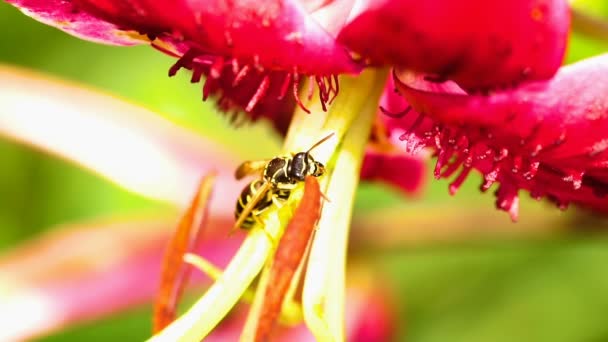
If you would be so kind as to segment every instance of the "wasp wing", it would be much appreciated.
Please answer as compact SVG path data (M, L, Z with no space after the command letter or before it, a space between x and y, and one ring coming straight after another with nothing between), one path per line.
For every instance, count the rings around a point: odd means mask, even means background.
M253 210L259 201L264 197L271 187L271 183L267 182L263 182L265 183L259 188L257 190L253 196L246 205L240 215L237 219L231 231L231 233L240 228L245 220Z
M268 159L264 160L245 161L235 170L235 179L239 180L247 176L262 172L270 160Z

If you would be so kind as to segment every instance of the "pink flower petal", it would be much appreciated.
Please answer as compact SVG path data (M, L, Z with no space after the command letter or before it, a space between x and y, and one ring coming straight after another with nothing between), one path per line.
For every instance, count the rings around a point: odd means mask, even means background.
M0 303L0 317L4 325L0 332L0 341L10 341L28 339L60 329L64 326L98 318L152 300L158 288L161 256L175 224L175 218L134 219L108 223L101 222L58 227L42 236L3 254L0 258ZM218 265L225 266L240 243L238 238L226 239L226 230L230 225L230 219L216 217L215 224L225 230L217 229L207 232L205 241L200 248L202 255Z
M534 0L488 1L473 0L455 1L440 0L428 1L408 1L374 0L363 2L351 15L351 19L338 36L338 40L375 63L392 64L423 72L435 74L437 78L454 80L466 88L485 88L533 79L545 79L551 77L560 65L564 56L569 24L569 13L567 0Z
M147 38L138 34L137 31L125 30L120 28L115 24L102 20L87 12L80 9L76 3L72 1L58 0L6 0L10 3L17 7L25 14L35 19L48 25L56 27L74 36L99 43L119 45L134 45L148 42Z
M240 161L236 155L215 142L206 140L187 130L176 125L145 109L116 98L61 81L50 79L40 75L13 68L0 66L0 136L5 136L65 158L99 174L127 189L145 196L183 205L188 202L202 175L214 170L219 172L217 186L227 192L236 194L234 198L219 196L214 204L218 210L234 210L234 200L243 185L234 181L233 172Z
M0 255L0 311L3 327L0 331L0 341L24 340L47 334L68 326L100 318L152 300L158 288L159 274L162 253L171 234L176 221L172 218L157 217L153 218L82 224L58 227L39 237ZM394 311L384 292L356 283L347 291L347 329L350 341L365 341L368 336L383 340L394 332ZM239 238L228 238L225 231L231 224L229 219L219 216L208 226L212 229L205 232L206 239L199 248L199 253L220 267L224 267L240 244ZM236 314L229 316L210 337L211 341L235 340L240 335L246 312L237 309ZM280 329L279 341L313 341L312 336L302 324L294 329ZM196 281L201 282L201 276L197 274Z
M420 112L430 130L416 128L418 136L426 137L426 144L438 147L437 177L448 177L463 167L451 186L451 191L455 192L473 166L484 174L483 190L487 189L495 182L499 182L497 206L511 213L516 219L518 202L517 193L519 189L528 189L534 198L547 197L562 207L572 202L603 211L608 210L608 99L608 54L586 60L562 68L552 80L544 82L530 82L512 90L497 91L486 95L466 95L464 91L449 82L441 84L426 81L411 73L402 71L395 75L399 91L416 111Z
M390 341L394 339L396 327L396 314L393 306L394 298L390 298L388 289L370 288L360 288L352 287L347 290L346 319L347 341L354 342L379 341ZM404 322L403 316L399 321Z

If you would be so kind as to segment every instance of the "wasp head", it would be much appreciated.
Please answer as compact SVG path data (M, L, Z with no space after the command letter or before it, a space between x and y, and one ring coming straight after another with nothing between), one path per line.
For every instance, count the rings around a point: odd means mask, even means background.
M301 152L294 155L291 163L291 167L289 171L289 175L298 181L303 181L307 175L311 175L317 177L323 175L325 171L325 167L319 162L315 161L311 155L306 152Z
M306 173L307 175L311 175L315 177L319 177L325 173L325 168L323 164L315 160L314 159L311 155L307 153L306 156Z
M325 172L325 168L323 164L317 161L313 160L312 159L311 167L312 165L310 174L315 177L317 177L322 176Z

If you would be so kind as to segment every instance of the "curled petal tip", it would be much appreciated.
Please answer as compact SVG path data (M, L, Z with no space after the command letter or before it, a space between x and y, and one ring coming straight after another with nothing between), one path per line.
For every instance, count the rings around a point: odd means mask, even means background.
M361 174L362 180L377 181L391 185L404 192L409 194L419 192L425 183L425 174L426 168L422 158L408 155L404 151L384 152L372 148L367 150L363 163Z
M99 43L115 45L135 45L149 42L149 39L144 35L139 34L136 30L132 29L122 30L117 24L98 18L92 13L78 6L76 2L55 0L48 1L40 0L9 0L8 2L20 9L25 14L37 20L46 24L57 28L79 38Z
M608 183L606 169L608 154L605 142L608 138L608 101L605 95L608 91L608 79L602 76L608 73L608 55L601 55L563 68L549 81L527 82L514 89L470 94L448 82L437 84L408 72L400 71L395 74L395 81L400 93L415 110L423 114L438 130L424 131L417 128L417 134L427 137L427 144L438 148L438 176L449 177L455 170L472 166L484 174L483 190L487 190L494 182L500 183L497 206L506 211L516 220L517 204L517 189L525 189L534 193L534 197L545 196L562 207L571 202L602 211L608 210L606 198Z

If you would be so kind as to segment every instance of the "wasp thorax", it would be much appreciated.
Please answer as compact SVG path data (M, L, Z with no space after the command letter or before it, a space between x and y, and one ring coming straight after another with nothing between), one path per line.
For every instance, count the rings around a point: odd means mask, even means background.
M271 160L264 169L263 178L273 184L289 183L293 183L293 181L287 172L289 167L290 163L289 159L284 157L276 157Z
M308 170L308 157L307 153L301 152L294 155L291 161L290 167L288 170L289 176L298 181L303 181L305 177Z

